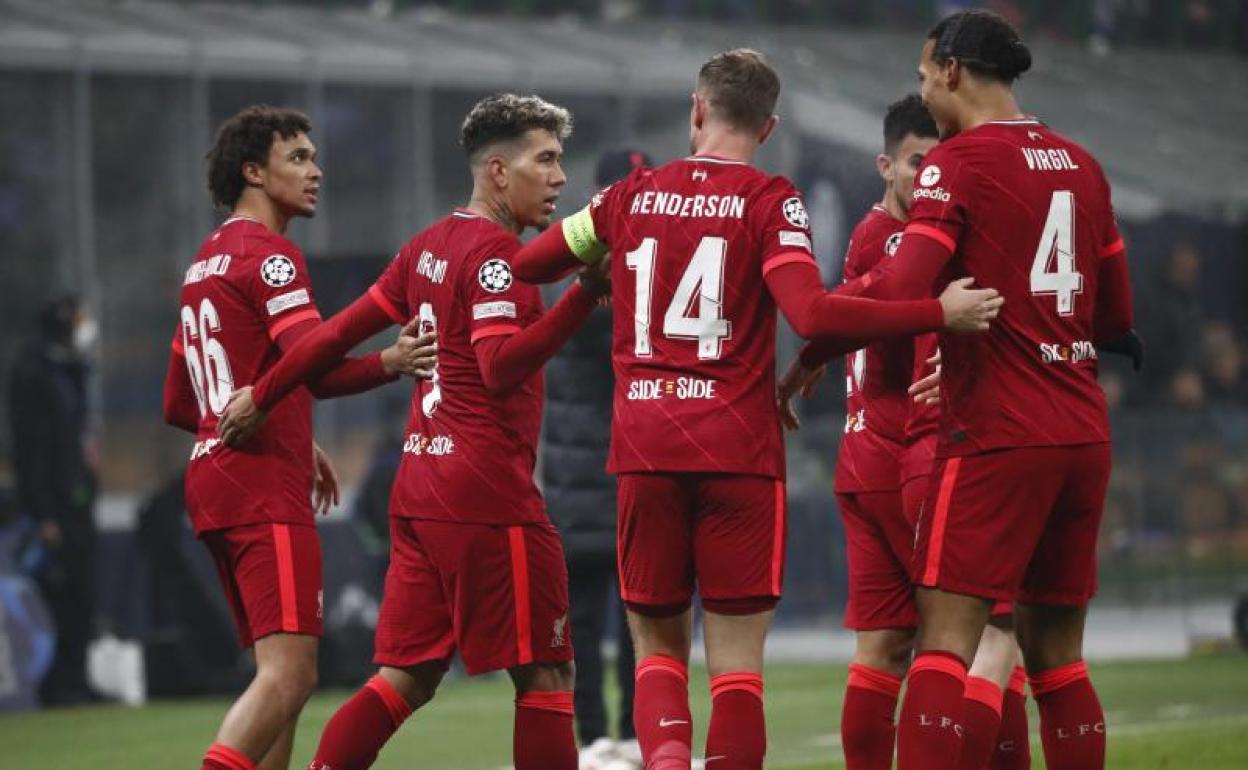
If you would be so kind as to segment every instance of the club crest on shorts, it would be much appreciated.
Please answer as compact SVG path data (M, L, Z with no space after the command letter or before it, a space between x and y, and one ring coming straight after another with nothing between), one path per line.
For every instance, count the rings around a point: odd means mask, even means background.
M809 222L808 215L801 198L794 196L785 200L782 205L782 212L786 220L795 227L804 229L808 227Z
M569 615L565 614L554 621L552 628L552 640L550 644L550 648L560 648L565 646L566 642L566 628Z
M296 269L292 259L280 254L272 254L263 261L260 269L262 280L269 286L276 288L284 287L292 282L296 276Z
M500 293L506 290L511 286L513 281L511 268L507 262L499 258L492 258L483 263L478 272L478 280L481 287L487 291L494 293Z

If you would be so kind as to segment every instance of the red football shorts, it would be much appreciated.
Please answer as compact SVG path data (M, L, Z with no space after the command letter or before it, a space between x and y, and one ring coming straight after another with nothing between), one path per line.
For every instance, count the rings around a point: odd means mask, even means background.
M844 622L845 627L858 631L892 628L912 628L918 624L910 572L915 535L913 526L905 519L901 492L895 491L875 491L871 492L840 493L836 495L846 534L849 593Z
M392 517L390 558L375 638L375 664L401 668L435 660L446 665L457 649L468 672L472 675L534 663L563 663L573 659L566 565L560 536L551 523L516 526L495 526Z
M974 455L939 459L921 516L914 563L914 581L919 585L1000 600L1075 606L1086 604L1096 592L1096 544L1111 464L1109 443L1068 446L1022 447Z
M321 552L318 534L314 526L272 523L261 523L205 532L200 536L216 563L218 575L235 618L242 647L251 647L256 640L277 632L321 636L323 616L323 586Z
M696 586L705 608L721 614L747 614L772 608L781 596L785 558L786 520L784 481L766 476L702 473L630 473L618 473L618 548L621 594L628 607L643 614L674 614L689 606Z

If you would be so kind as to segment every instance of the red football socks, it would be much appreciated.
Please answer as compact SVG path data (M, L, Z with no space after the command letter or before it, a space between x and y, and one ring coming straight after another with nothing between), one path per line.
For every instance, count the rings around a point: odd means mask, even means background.
M714 760L716 770L762 770L767 743L763 697L763 680L761 674L749 672L726 673L711 679L712 709L706 747L707 762Z
M994 681L976 676L967 676L964 693L965 700L963 719L964 733L957 767L961 770L985 770L994 749L1002 719L1003 691Z
M988 766L990 770L1030 770L1031 762L1025 689L1027 677L1024 669L1020 665L1014 669L1003 700L1001 725L999 729L995 746Z
M573 691L531 691L519 695L516 700L513 740L513 761L515 770L578 770L578 754L574 730Z
M203 761L201 770L256 770L256 766L244 755L237 750L221 744L213 744L206 753Z
M324 728L315 756L307 770L362 770L372 765L381 749L412 711L410 706L388 681L377 675L370 680L336 711Z
M1047 769L1052 770L1104 770L1106 734L1103 710L1088 676L1085 662L1079 661L1031 676L1031 689L1039 708L1041 720L1040 729Z
M961 741L965 683L967 666L958 656L946 652L928 651L917 655L909 670L906 695L903 702L898 728L898 770L956 770Z
M691 762L692 722L688 699L688 673L685 664L665 656L653 655L639 662L635 672L634 726L642 752L644 770L688 770Z
M892 766L896 734L895 713L902 681L900 677L857 663L849 665L849 677L842 710L841 737L847 770L890 770Z

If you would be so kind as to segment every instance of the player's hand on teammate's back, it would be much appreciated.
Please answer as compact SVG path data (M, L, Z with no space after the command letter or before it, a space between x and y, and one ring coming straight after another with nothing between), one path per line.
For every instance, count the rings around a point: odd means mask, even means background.
M926 363L934 366L934 371L912 384L907 391L912 397L915 403L921 405L934 405L940 403L941 361L939 348L935 355L927 359Z
M609 300L611 291L610 268L610 257L609 255L593 265L589 265L580 269L577 274L578 280L583 288L599 301L599 304L606 304Z
M957 333L983 332L989 329L991 321L997 317L1005 299L994 289L985 288L981 289L972 288L975 279L966 277L952 281L940 295L939 300L944 311L945 330Z
M329 457L315 441L313 445L314 459L314 477L312 491L312 502L314 511L321 514L328 513L331 507L337 506L340 502L339 483L336 471Z
M382 351L381 357L384 368L388 374L398 374L418 378L429 379L433 376L437 361L436 357L437 353L436 334L432 332L420 334L420 318L416 317L401 329L394 344Z
M826 372L826 365L813 369L803 367L800 358L795 360L779 381L777 387L777 404L782 424L788 430L797 430L801 425L792 404L793 397L799 393L804 398L809 398L815 386L822 378Z
M233 392L218 422L218 434L225 445L232 447L238 447L258 429L267 414L257 408L252 398L252 386L246 386Z

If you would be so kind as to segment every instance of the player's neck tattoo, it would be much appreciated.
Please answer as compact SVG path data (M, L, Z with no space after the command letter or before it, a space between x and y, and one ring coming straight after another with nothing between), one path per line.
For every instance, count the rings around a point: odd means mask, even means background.
M466 208L477 211L501 226L518 234L522 232L524 228L520 225L508 208L501 203L481 198L473 197Z

